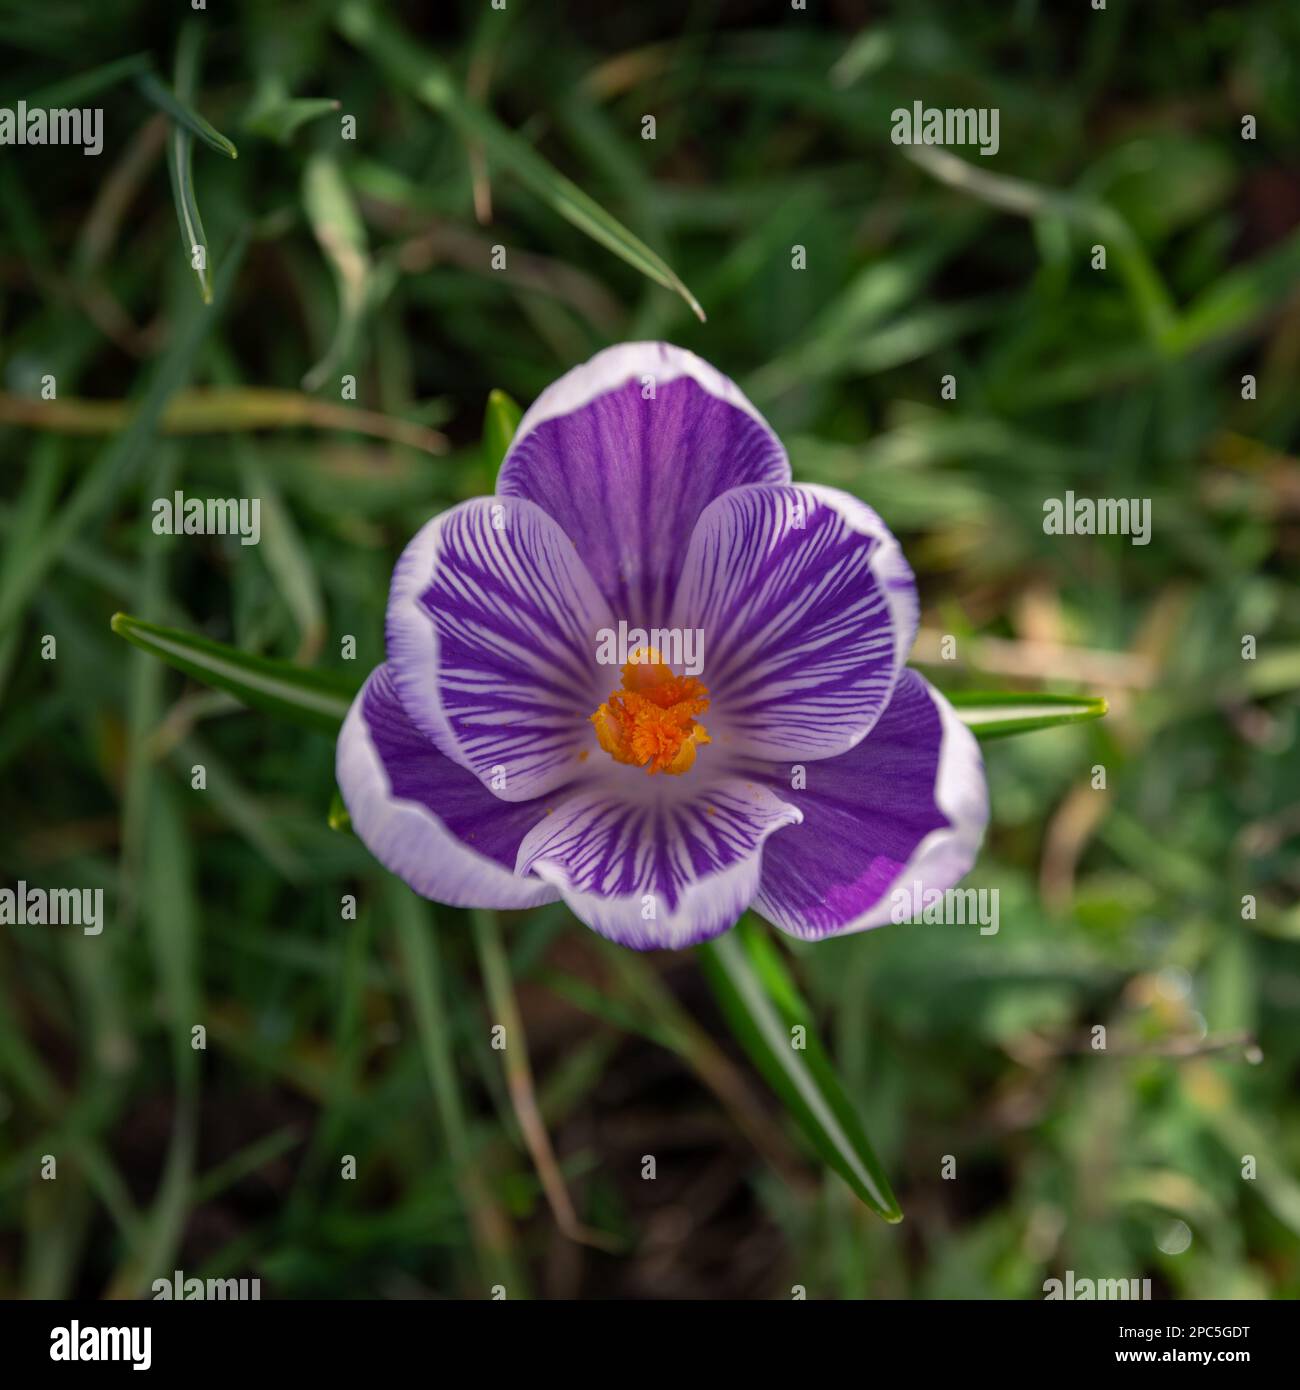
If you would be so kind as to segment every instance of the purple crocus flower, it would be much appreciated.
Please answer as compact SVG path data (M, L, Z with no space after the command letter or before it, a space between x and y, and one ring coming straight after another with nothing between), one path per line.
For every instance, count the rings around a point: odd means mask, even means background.
M871 508L837 489L793 483L783 445L737 386L692 353L658 342L608 348L549 387L525 415L500 472L496 497L467 500L429 521L408 545L394 572L386 618L387 662L373 672L352 706L338 742L337 777L355 829L377 859L424 896L450 905L519 909L562 899L588 927L631 948L684 947L727 931L749 906L790 935L813 940L890 921L895 890L947 890L971 868L989 815L984 770L976 741L940 694L905 665L919 617L914 579L896 540Z

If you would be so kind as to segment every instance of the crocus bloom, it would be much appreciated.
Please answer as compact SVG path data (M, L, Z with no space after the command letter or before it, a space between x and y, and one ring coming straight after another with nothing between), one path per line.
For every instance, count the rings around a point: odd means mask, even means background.
M783 445L737 386L692 353L656 342L611 347L551 385L525 415L501 469L496 496L463 502L429 521L408 545L394 572L386 616L387 662L373 672L352 706L339 739L336 774L356 832L380 861L422 895L449 905L520 909L561 899L593 930L633 948L681 947L722 934L749 906L787 933L811 940L888 922L895 893L949 889L972 865L989 814L982 761L975 740L941 695L905 665L919 613L913 577L896 540L871 508L834 488L793 484Z

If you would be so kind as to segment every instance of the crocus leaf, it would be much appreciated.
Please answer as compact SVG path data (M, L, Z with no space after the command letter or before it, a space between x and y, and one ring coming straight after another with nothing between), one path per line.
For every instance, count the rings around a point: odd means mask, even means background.
M509 395L498 389L490 391L485 412L482 441L485 462L494 479L522 418L522 410Z
M340 791L336 788L331 801L327 819L327 823L331 829L341 833L353 833L350 814L344 802Z
M247 653L229 645L118 613L111 619L112 630L127 641L207 685L229 693L248 706L336 735L358 686L348 678L338 674L294 666L289 663Z
M813 1031L811 1014L765 930L748 919L733 930L697 948L703 970L737 1038L824 1161L837 1172L864 1203L890 1223L902 1220L902 1213L835 1068ZM803 1028L803 1047L794 1047L792 1028Z
M1023 732L1082 722L1103 717L1109 706L1103 697L1014 692L958 692L945 695L958 715L979 739L986 740Z

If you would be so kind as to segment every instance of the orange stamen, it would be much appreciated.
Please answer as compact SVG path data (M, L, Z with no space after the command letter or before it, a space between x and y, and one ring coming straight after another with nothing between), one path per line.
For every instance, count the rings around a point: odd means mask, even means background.
M622 670L622 685L590 717L601 747L617 762L645 768L650 775L662 771L676 776L687 771L695 761L697 747L711 741L704 727L695 721L709 706L708 691L697 678L675 675L653 648L636 650Z

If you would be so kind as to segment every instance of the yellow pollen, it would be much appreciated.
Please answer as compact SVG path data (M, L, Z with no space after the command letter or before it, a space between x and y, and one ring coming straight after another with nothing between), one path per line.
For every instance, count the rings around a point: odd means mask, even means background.
M711 741L704 727L695 721L709 706L708 691L697 678L675 675L654 648L640 648L622 669L622 685L590 717L601 747L617 762L645 768L648 774L663 772L676 775L686 772L695 762L697 747Z

